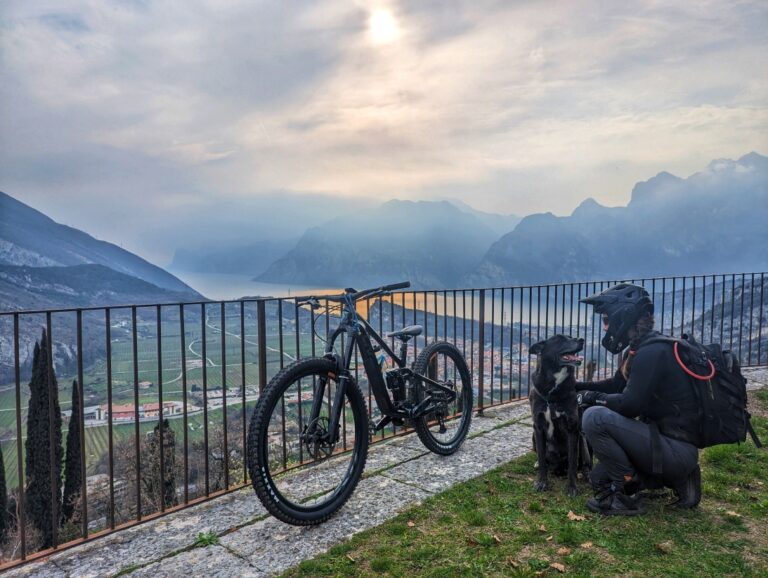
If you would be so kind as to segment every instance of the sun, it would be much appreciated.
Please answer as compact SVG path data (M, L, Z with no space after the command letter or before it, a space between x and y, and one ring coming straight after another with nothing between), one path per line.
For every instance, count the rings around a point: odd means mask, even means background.
M368 23L368 31L371 42L375 45L380 45L389 44L397 40L400 35L400 30L395 18L390 10L383 8L377 8L371 12Z

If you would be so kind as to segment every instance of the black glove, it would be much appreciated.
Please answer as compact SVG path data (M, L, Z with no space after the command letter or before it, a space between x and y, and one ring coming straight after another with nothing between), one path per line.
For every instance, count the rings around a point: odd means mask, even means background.
M580 407L588 407L596 405L606 405L606 400L605 398L606 394L599 392L586 390L577 393L577 402Z

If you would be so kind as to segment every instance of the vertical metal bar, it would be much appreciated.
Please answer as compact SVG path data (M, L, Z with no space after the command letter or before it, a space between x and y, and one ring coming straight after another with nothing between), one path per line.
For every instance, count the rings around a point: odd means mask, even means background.
M761 363L761 352L763 320L764 292L764 273L760 273L760 298L759 303L760 311L758 319L758 338L757 361L758 367Z
M466 347L467 343L466 334L466 324L467 320L466 309L466 291L462 289L462 354L466 360Z
M752 359L752 340L753 336L752 331L753 322L754 304L754 281L755 275L754 273L751 274L750 289L750 297L749 320L749 339L748 344L749 344L747 360L747 365L751 365Z
M540 317L541 309L541 286L537 286L537 341L541 341L541 315Z
M744 313L745 291L745 275L743 272L741 275L741 304L739 317L738 350L738 356L739 362L743 364L742 353L742 340L744 320Z
M501 289L501 310L500 314L501 318L500 329L501 336L499 349L500 363L500 378L499 382L500 402L504 401L503 391L504 379L504 329L505 331L504 323L505 319L504 304L505 291L503 287Z
M691 334L695 334L695 321L696 299L696 277L695 274L692 278L692 287L691 310Z
M453 295L453 343L455 346L458 342L456 336L457 323L456 314L457 313L456 306L456 291L454 288Z
M533 299L532 297L533 289L532 285L529 289L529 296L528 319L528 337L527 364L527 394L530 395L531 367L531 359L530 348L532 344L532 311Z
M108 461L109 483L109 511L108 515L110 528L114 530L115 526L115 506L114 483L114 443L112 410L113 400L112 359L111 338L111 312L110 308L105 308L105 324L107 391L108 440Z
M590 360L595 362L595 370L599 369L599 353L595 356L595 316L594 309L587 309L591 314L589 315L585 312L585 324L587 321L587 317L589 318L590 330ZM588 295L593 295L596 291L596 285L593 281L591 291L588 291ZM597 377L600 374L596 373Z
M495 362L494 355L495 351L494 347L495 335L495 289L491 289L491 330L490 353L490 405L493 405L494 401L494 386Z
M471 289L470 300L471 313L470 328L470 341L471 345L470 358L470 367L471 375L475 375L474 369L475 359L475 313L475 291Z
M14 312L13 317L14 349L15 398L16 412L16 429L18 484L19 492L18 496L19 504L19 514L20 556L22 560L26 559L26 526L25 493L23 458L22 424L21 409L21 390L20 367L19 324L19 314Z
M682 277L682 286L681 309L681 313L680 318L681 328L680 332L681 334L685 333L685 320L686 306L685 308L686 300L686 277Z
M156 349L157 355L158 391L158 397L159 405L158 409L159 457L160 479L160 511L165 512L165 493L164 489L165 479L164 433L163 414L163 383L162 342L161 306L157 304L156 309L156 322L157 328L156 333L157 345Z
M519 332L518 355L518 387L517 396L522 398L522 358L523 336L523 305L524 301L523 294L523 288L520 287L519 321Z
M544 337L546 340L549 336L549 317L550 295L550 286L547 284L545 294L545 322L544 320L545 328L545 333Z
M449 342L448 335L448 314L447 295L447 291L443 291L443 320L444 340Z
M666 292L666 278L662 278L662 296L661 319L661 330L660 328L661 333L664 333L665 319L665 314Z
M484 357L485 313L485 289L480 289L479 296L479 317L478 340L478 358L479 374L478 378L479 404L479 409L478 414L482 414L484 406L484 370L485 366Z
M733 340L734 328L735 306L735 274L731 274L731 311L729 343L729 349L733 352Z
M87 483L86 468L85 436L84 409L83 355L82 328L82 310L78 309L76 313L76 326L77 370L78 382L77 393L79 400L79 406L80 412L78 416L71 414L70 423L71 428L73 420L77 419L77 426L80 431L80 454L81 458L80 462L81 478L82 522L82 537L87 539L88 535Z
M201 303L201 350L203 359L202 368L203 392L203 411L204 451L204 471L205 493L206 497L210 495L209 441L208 405L207 378L207 325L208 324L206 303Z
M278 347L279 351L279 367L282 371L284 365L283 328L283 300L279 298L277 302L278 310L278 337L279 343ZM283 468L286 468L287 464L286 422L285 398L284 393L281 397L281 428L282 462ZM296 403L300 404L301 400L299 396Z
M241 399L242 403L241 410L242 429L241 433L242 437L241 444L243 460L243 484L247 483L248 479L247 454L247 410L246 387L246 378L245 343L246 339L245 332L245 304L242 300L239 302L240 308L240 344L241 366ZM299 320L298 311L296 311L296 351L298 360L298 334ZM299 408L301 404L301 397L299 392Z
M705 339L705 320L706 298L706 277L702 275L702 290L701 315L700 313L701 321L701 329L700 333L702 341Z
M434 318L434 338L436 342L439 336L438 325L438 306L437 291L434 291L433 294Z
M182 389L183 417L183 451L184 473L184 503L188 505L189 499L189 470L188 447L188 407L186 346L185 320L184 305L179 303L180 335L181 361Z
M141 520L142 516L141 497L141 462L140 431L139 408L139 401L138 390L139 376L138 346L137 309L134 305L131 309L132 321L132 345L134 389L134 427L136 467L136 498L137 520Z
M711 305L711 309L710 340L711 343L714 339L715 313L716 289L717 282L716 281L716 276L712 274L712 288Z
M54 443L54 414L53 403L54 395L53 372L52 339L52 321L50 310L46 315L47 341L47 375L48 395L49 445L50 469L50 481L52 516L52 529L53 549L57 548L58 544L58 525L59 515L58 500L59 496L58 479L57 475L59 468L56 462Z
M413 324L417 324L417 302L416 293L414 292L412 293L413 299L413 311L412 309L413 317ZM415 337L413 341L414 349L414 360L418 355L418 342L419 338Z
M396 300L393 293L389 298L389 317L390 321L389 325L391 333L395 330L394 318L395 318L394 300ZM395 350L395 338L391 338L391 343L393 351ZM397 427L393 421L392 426L393 433L397 433Z
M265 301L259 300L257 303L257 316L258 338L258 356L259 378L259 393L262 394L267 381L267 367L266 344L266 316Z
M230 485L229 474L229 451L228 442L227 389L227 367L226 344L226 323L225 318L226 312L225 303L221 301L220 310L221 361L223 418L222 422L223 428L223 458L224 480L224 489L228 489ZM282 358L282 340L281 342L281 360Z
M719 343L724 346L724 328L725 306L725 287L726 283L725 279L725 275L722 276L721 293L721 300L720 307L721 311L720 320L720 339Z
M296 358L297 360L301 358L300 349L300 308L297 300L294 301L295 323L295 342ZM300 432L302 429L302 393L301 388L303 380L299 379L297 385L298 394L297 413L298 427ZM302 444L299 444L299 462L303 463L303 451ZM310 337L312 337L311 330L310 328Z
M676 298L676 282L677 278L672 276L672 299L670 308L671 310L671 317L670 326L672 334L675 335L675 320Z

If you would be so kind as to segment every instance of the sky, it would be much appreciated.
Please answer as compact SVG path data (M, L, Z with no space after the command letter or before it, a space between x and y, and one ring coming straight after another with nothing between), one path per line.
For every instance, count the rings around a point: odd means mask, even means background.
M175 248L297 235L308 223L390 199L460 199L480 210L521 215L544 211L566 216L587 196L609 206L626 204L633 185L664 170L685 178L717 158L737 158L753 150L768 155L768 5L765 1L509 2L434 0L418 2L199 0L2 0L0 12L0 189L56 219L128 248L164 266Z

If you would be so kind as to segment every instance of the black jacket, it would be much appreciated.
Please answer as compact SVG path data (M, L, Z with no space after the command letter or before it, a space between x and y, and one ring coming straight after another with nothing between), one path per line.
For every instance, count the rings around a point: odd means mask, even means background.
M634 359L630 368L629 379L625 380L620 369L609 379L598 381L577 383L577 389L602 392L601 400L605 402L605 406L627 417L634 418L639 417L645 421L652 421L657 423L662 434L672 438L696 444L698 440L698 411L699 407L688 376L675 359L672 343L657 342L645 346L639 345L636 350ZM645 339L660 335L656 332L651 332ZM628 350L624 355L624 360L629 354Z

